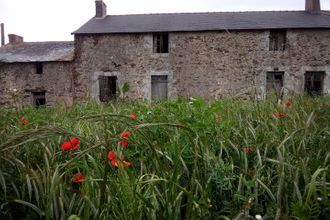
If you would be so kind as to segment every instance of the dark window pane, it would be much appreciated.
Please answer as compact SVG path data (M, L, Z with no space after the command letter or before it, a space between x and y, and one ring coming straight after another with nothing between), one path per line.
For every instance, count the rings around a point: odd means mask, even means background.
M43 72L43 63L36 63L36 73L38 74L42 74Z
M116 76L99 76L99 100L102 102L107 102L111 100L116 98L116 83L117 79Z
M153 49L155 53L168 53L169 44L168 37L168 33L154 33L153 38L154 49Z
M163 34L163 42L162 49L162 53L168 53L168 34Z
M321 94L323 90L323 84L325 72L322 72L318 71L314 72L308 71L310 72L306 72L305 77L305 91L310 94Z
M32 92L33 104L36 107L38 107L46 104L45 92L43 91L40 91L36 92Z
M278 74L274 73L274 79L278 80L282 80L283 78L283 74L281 73L282 74Z
M285 50L286 42L286 30L270 30L269 41L269 50L272 51L283 51Z

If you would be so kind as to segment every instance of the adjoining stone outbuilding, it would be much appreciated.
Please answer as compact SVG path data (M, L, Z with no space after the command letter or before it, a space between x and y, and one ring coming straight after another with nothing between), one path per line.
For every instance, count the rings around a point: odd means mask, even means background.
M74 54L74 46L73 42L24 42L22 37L15 35L9 35L9 43L0 48L0 104L11 104L14 102L21 104L31 104L37 106L46 104L51 105L60 102L72 103L72 62Z
M11 101L11 89L16 88L21 92L19 98L24 103L43 103L52 104L58 102L85 101L92 100L106 102L118 97L148 100L165 98L199 96L209 99L216 99L225 96L239 96L257 98L265 98L267 92L275 90L278 95L290 93L330 93L330 11L321 10L319 0L306 0L306 11L230 12L153 14L131 15L107 15L106 4L101 0L96 0L96 15L74 33L74 42L47 42L25 43L13 36L13 42L0 48L0 105Z

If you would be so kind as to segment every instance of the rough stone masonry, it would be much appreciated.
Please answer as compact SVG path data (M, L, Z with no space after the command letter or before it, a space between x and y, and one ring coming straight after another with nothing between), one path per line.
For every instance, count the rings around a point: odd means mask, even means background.
M126 95L130 98L151 99L151 75L168 75L169 97L184 96L200 96L206 98L220 98L227 95L264 96L266 91L266 72L275 70L284 72L284 87L289 91L299 93L304 92L304 74L308 71L323 71L327 74L324 79L324 93L330 93L330 30L287 30L286 51L269 51L269 31L232 31L184 32L173 32L169 34L169 53L162 54L153 52L153 35L148 33L128 34L78 35L75 39L76 53L74 81L74 98L78 100L84 100L88 97L97 99L98 90L94 88L97 83L97 75L114 75L118 77L119 88L127 81L131 86L130 92Z

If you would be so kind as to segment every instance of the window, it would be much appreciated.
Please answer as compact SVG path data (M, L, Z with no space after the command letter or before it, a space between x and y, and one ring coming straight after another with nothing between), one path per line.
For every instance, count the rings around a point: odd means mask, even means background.
M42 74L43 72L43 63L36 63L36 74Z
M115 76L99 76L99 100L102 102L108 102L112 99L115 99L116 97L116 85L117 77Z
M169 51L169 37L168 33L154 33L153 38L153 43L154 53L168 53Z
M38 107L46 104L45 91L39 91L37 92L32 92L33 104L36 107Z
M326 72L318 71L313 72L311 71L307 71L305 75L305 91L309 93L310 94L321 94L323 90L323 84L325 73Z
M284 51L286 46L286 30L270 30L269 41L269 51Z
M282 88L283 88L284 74L284 72L278 71L273 71L271 72L267 72L266 89L267 93L274 91L278 97L280 97Z
M156 76L151 76L151 92L152 100L154 101L158 101L162 99L167 99L168 89L167 87L168 77L167 75L160 75Z

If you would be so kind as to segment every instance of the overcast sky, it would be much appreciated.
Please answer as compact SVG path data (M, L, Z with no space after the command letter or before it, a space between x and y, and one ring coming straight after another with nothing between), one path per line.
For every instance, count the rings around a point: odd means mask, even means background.
M77 29L95 15L95 4L94 0L0 0L0 23L5 23L5 34L17 34L24 37L24 41L54 41L73 40L71 33ZM150 0L104 0L108 7L108 14L129 14L152 13L185 12L203 12L226 11L239 11L282 10L304 10L305 0L164 0L160 1ZM324 10L330 10L330 0L321 0L321 8ZM6 36L6 43L8 41Z

